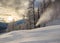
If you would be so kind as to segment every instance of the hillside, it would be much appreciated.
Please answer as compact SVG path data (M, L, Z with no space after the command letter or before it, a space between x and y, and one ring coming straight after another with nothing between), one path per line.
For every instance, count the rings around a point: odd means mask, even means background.
M60 25L56 25L54 26L50 26L42 28L40 28L29 30L22 30L14 31L0 35L0 43L60 43Z

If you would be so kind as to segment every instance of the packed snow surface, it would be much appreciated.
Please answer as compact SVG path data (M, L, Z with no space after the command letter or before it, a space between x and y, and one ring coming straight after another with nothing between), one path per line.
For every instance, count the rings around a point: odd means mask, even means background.
M60 43L60 25L56 25L54 26L49 26L41 28L34 29L30 30L22 30L14 31L0 35L0 43Z

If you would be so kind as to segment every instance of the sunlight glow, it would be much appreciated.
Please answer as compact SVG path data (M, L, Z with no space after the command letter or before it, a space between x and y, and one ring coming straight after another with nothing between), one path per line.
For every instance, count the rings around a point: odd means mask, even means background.
M13 17L10 16L6 19L10 22L14 21L13 20Z

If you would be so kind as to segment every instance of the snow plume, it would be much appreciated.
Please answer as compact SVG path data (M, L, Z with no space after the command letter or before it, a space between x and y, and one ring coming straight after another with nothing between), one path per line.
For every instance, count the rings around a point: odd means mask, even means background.
M59 11L60 7L60 5L59 7L60 2L55 2L55 5L53 2L53 4L48 6L39 19L36 24L36 26L46 23L55 19L58 18L58 15L60 19L60 13L59 15L60 9Z
M52 19L53 14L52 13L54 12L53 9L49 9L49 7L42 15L39 19L36 25L37 26L40 24L42 24L46 22L47 22Z

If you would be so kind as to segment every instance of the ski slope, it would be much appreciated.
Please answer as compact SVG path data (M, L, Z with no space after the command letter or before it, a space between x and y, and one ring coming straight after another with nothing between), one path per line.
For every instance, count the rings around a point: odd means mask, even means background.
M0 43L60 43L60 25L56 25L54 26L49 26L41 28L34 29L30 30L22 30L14 31L0 35Z

